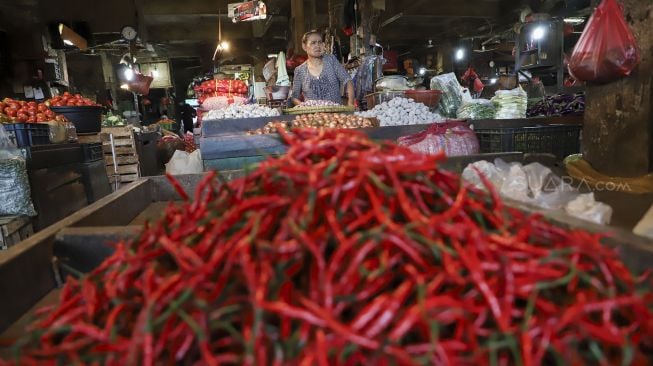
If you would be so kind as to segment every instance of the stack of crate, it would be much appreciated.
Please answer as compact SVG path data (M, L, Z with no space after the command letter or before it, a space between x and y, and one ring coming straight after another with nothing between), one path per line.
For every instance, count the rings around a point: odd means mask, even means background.
M111 127L107 128L103 128L101 134L103 145L107 174L110 182L114 188L118 188L122 185L136 181L140 176L139 163L133 131L131 127Z
M8 249L21 241L26 239L33 234L33 227L30 218L25 216L4 216L0 218L0 250L4 250Z

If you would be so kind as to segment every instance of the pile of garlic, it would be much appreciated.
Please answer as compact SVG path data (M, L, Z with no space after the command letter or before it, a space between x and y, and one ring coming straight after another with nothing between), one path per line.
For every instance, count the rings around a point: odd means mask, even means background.
M411 125L420 124L426 124L445 121L438 113L432 113L429 108L424 104L415 102L414 100L401 97L397 97L387 102L382 103L376 106L371 110L357 113L360 117L370 118L374 117L378 119L382 127L389 126Z
M204 115L204 120L238 119L249 118L272 117L279 116L280 114L279 110L255 104L239 105L233 104L223 109L212 110Z

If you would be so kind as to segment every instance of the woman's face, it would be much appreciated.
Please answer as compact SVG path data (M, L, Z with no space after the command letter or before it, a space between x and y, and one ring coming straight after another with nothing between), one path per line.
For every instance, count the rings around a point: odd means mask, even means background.
M324 52L324 44L321 36L317 34L311 34L303 45L303 50L307 53L309 57L321 57Z

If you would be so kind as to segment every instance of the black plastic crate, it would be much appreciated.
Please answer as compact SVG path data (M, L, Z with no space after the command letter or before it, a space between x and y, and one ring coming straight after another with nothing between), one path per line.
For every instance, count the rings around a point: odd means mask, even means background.
M94 162L87 162L80 164L80 169L82 176L82 181L85 188L87 200L89 204L93 203L102 198L112 193L112 191L107 174L104 161L96 161Z
M74 124L77 133L99 133L101 130L102 114L104 110L102 106L63 106L59 107L51 107L51 110L56 113L64 116Z
M511 127L475 129L475 131L479 139L481 153L517 152L528 153L545 153L554 155L561 160L570 155L580 153L580 137L582 126L578 125L544 125L546 126Z
M81 144L82 158L82 162L94 162L103 159L103 147L102 143L92 143L88 144Z
M18 147L25 147L50 144L50 132L48 124L32 123L16 123L12 124L3 124L5 130L10 140Z

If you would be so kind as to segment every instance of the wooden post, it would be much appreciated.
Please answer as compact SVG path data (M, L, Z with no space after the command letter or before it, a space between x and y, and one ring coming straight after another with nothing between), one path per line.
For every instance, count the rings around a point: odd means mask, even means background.
M588 87L583 136L583 156L598 171L609 176L630 177L641 176L653 171L653 85L650 71L653 67L653 27L650 26L653 16L649 2L638 0L624 0L624 14L636 37L643 61L631 76L606 85Z
M301 40L304 33L306 32L305 21L304 0L291 0L291 15L292 33L293 47L295 51L295 54L303 53Z

